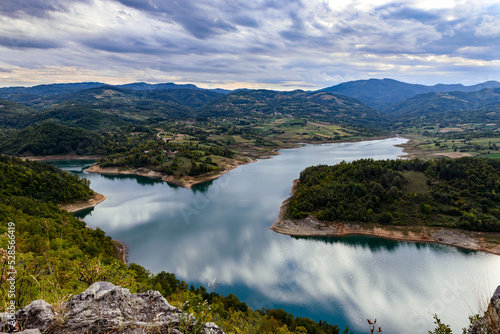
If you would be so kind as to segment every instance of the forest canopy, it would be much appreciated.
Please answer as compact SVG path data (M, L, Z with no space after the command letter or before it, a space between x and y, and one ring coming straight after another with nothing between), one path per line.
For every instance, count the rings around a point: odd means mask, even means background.
M376 222L384 224L409 225L430 225L452 227L478 231L500 231L500 160L472 158L467 157L453 160L443 159L430 161L412 160L395 160L375 161L371 159L364 159L348 163L344 162L334 166L319 165L307 168L301 174L297 189L290 202L288 214L293 218L303 218L311 215L325 221L359 222L364 223Z

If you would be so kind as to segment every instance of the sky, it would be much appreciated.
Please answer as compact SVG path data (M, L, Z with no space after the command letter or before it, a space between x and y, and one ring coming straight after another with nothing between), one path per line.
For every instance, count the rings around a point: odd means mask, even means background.
M136 82L158 83L162 82L191 83L204 88L259 88L285 90L301 89L312 90L332 86L343 82L373 78L390 78L404 82L431 85L439 83L459 83L470 85L490 80L500 80L500 0L404 0L398 1L376 0L0 0L0 86L31 86L40 84L95 81L113 84Z

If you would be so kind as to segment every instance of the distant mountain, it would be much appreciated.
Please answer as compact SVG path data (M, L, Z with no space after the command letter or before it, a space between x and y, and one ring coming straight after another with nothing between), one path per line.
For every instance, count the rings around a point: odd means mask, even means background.
M41 85L30 87L8 87L0 88L0 97L6 98L5 96L20 94L48 95L54 94L57 95L65 94L91 88L106 86L106 84L95 82L84 82L82 83L75 83L53 84Z
M321 119L351 125L381 125L387 121L385 117L382 113L367 106L355 99L339 95L326 92L306 92L298 90L290 92L281 92L266 90L240 90L235 92L222 96L200 109L200 115L208 117L215 117L251 115L253 113L274 114L291 115L297 117L311 116Z
M500 82L495 81L491 81L471 86L464 86L460 84L438 84L433 86L429 86L414 84L410 84L390 79L371 79L367 80L351 81L320 90L348 96L359 100L371 107L380 110L385 110L395 104L420 94L435 92L450 92L454 91L471 92L487 88L500 88Z
M0 88L0 98L15 102L21 103L27 106L37 109L43 109L51 106L44 103L52 97L60 96L88 89L110 86L108 84L96 82L84 82L82 83L75 83L55 84L39 85L31 87L6 87ZM218 89L203 89L191 84L181 84L169 83L151 84L141 82L137 83L132 83L114 86L114 87L138 91L144 90L148 91L157 90L197 90L195 91L223 94L227 94L231 92L230 90Z
M397 117L415 117L430 116L434 117L437 115L452 111L467 110L482 110L486 112L500 111L500 87L493 89L485 89L473 92L435 92L418 95L395 105L386 111Z
M227 94L231 92L231 90L227 90L219 88L213 89L208 89L200 88L193 84L182 84L168 83L150 84L142 82L137 83L133 83L121 85L115 85L115 87L136 90L191 90L208 91L217 93L222 94Z
M115 85L115 87L134 90L155 90L178 89L192 89L201 90L201 88L199 88L195 85L191 84L181 84L181 85L173 83L147 84L149 83L140 82L138 83L132 83L121 85Z
M197 109L213 101L221 96L223 94L212 91L206 90L180 89L172 89L168 90L159 90L152 92L148 92L149 98L162 98L162 96L167 96L173 99L182 105L193 109Z

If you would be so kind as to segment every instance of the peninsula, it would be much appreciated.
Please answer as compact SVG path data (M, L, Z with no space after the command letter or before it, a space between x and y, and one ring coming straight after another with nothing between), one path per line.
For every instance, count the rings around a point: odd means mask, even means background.
M301 180L295 180L292 190L292 196L283 202L277 219L271 227L274 232L295 236L333 236L362 235L379 237L401 241L428 242L450 245L466 249L479 250L500 255L500 226L497 215L499 198L497 198L494 183L499 178L496 160L463 158L455 160L424 161L418 160L376 161L368 159L331 166L322 166L310 167L301 173ZM474 178L474 185L470 184ZM482 182L488 183L487 187Z

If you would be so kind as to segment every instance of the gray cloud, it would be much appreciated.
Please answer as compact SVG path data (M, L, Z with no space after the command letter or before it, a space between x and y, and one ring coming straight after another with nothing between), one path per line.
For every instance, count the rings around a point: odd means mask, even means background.
M61 43L53 40L49 40L37 38L12 37L4 37L0 36L0 45L8 48L17 49L22 49L26 48L31 49L49 49L61 47Z
M89 3L93 0L75 0L71 1L57 0L2 0L0 3L0 15L5 16L17 17L22 16L46 17L49 12L60 11L64 12L68 10L68 6L65 2L69 4L77 2Z
M443 15L443 10L424 10L412 7L403 2L397 2L381 6L375 9L376 12L379 12L384 19L411 20L422 22L430 22L432 23L441 20Z
M232 32L236 31L236 27L222 17L217 9L209 6L203 6L203 4L195 0L169 0L165 1L157 0L140 1L136 0L116 0L125 5L146 12L162 19L173 21L181 25L194 36L197 38L204 39L225 32Z

